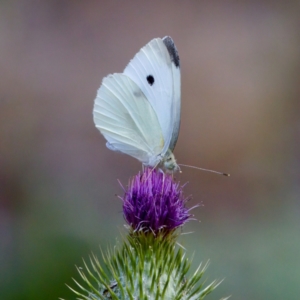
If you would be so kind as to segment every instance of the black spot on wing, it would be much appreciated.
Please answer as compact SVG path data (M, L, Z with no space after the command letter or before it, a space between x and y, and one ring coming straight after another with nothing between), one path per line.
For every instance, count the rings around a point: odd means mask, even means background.
M180 61L177 49L174 43L174 42L171 37L167 36L162 39L168 51L171 58L171 61L175 64L176 68L179 68L180 66Z
M154 83L154 81L155 81L153 76L152 75L148 75L147 77L147 81L151 87Z

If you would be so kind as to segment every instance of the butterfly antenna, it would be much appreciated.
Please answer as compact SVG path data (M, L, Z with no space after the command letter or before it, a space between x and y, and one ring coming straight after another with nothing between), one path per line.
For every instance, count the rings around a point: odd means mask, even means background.
M192 166L191 165L179 164L181 166L187 167L200 170L209 172L214 173L225 176L229 177L230 175L229 173L225 173L212 170L198 167Z

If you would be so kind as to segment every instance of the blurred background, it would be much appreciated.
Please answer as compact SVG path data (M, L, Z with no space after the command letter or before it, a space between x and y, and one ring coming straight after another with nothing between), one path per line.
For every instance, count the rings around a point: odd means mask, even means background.
M123 195L117 179L124 184L141 169L140 163L133 158L110 151L105 147L105 141L93 124L92 115L93 102L103 77L110 73L121 72L139 49L154 38L169 35L174 39L181 58L182 82L182 106L181 129L175 153L178 162L231 173L229 178L186 168L175 177L182 183L187 183L184 194L194 196L188 205L204 204L193 211L197 219L183 228L183 233L194 232L179 238L189 257L193 256L193 270L203 261L210 259L210 266L205 275L208 280L226 279L208 299L232 295L231 299L300 299L300 205L299 201L300 157L300 83L300 1L147 1L23 1L0 1L0 294L0 300L29 299L76 299L64 283L74 286L71 277L79 278L74 265L82 266L82 258L87 259L91 251L100 256L99 246L105 249L116 244L125 233L121 202L115 195Z

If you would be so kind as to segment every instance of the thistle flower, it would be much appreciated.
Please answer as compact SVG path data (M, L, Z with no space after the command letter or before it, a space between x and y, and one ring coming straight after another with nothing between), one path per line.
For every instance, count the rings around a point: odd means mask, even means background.
M156 235L158 232L166 234L173 232L177 228L183 225L188 221L191 220L192 215L189 213L190 209L186 208L185 204L190 199L183 197L182 187L180 187L179 183L174 182L172 176L159 171L148 168L147 167L143 173L138 173L131 181L122 199L123 203L123 214L125 219L135 233L140 231L147 232L151 231Z
M216 288L221 283L216 280L204 287L201 279L208 265L200 266L192 276L189 272L190 268L190 262L181 248L176 245L176 229L184 224L193 217L185 205L189 198L184 198L181 186L173 180L172 176L148 168L143 172L138 173L130 182L128 187L121 198L123 202L123 215L131 229L130 233L119 247L109 250L106 255L102 253L103 264L99 262L98 258L93 254L88 265L84 260L84 268L77 268L84 285L74 280L79 290L69 288L77 295L77 299L88 300L125 299L123 300L144 299L196 300L202 299Z

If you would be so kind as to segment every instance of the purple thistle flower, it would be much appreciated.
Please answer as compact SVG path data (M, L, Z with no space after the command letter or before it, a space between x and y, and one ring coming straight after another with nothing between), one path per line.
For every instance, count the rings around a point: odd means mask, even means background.
M173 232L177 228L181 226L191 219L192 215L188 212L191 210L184 206L189 199L183 197L182 187L179 186L179 183L174 182L172 176L157 170L146 168L144 172L140 172L132 179L124 196L122 199L123 203L123 214L125 219L134 231L140 231L147 232L151 231L155 234L162 232L166 234Z

